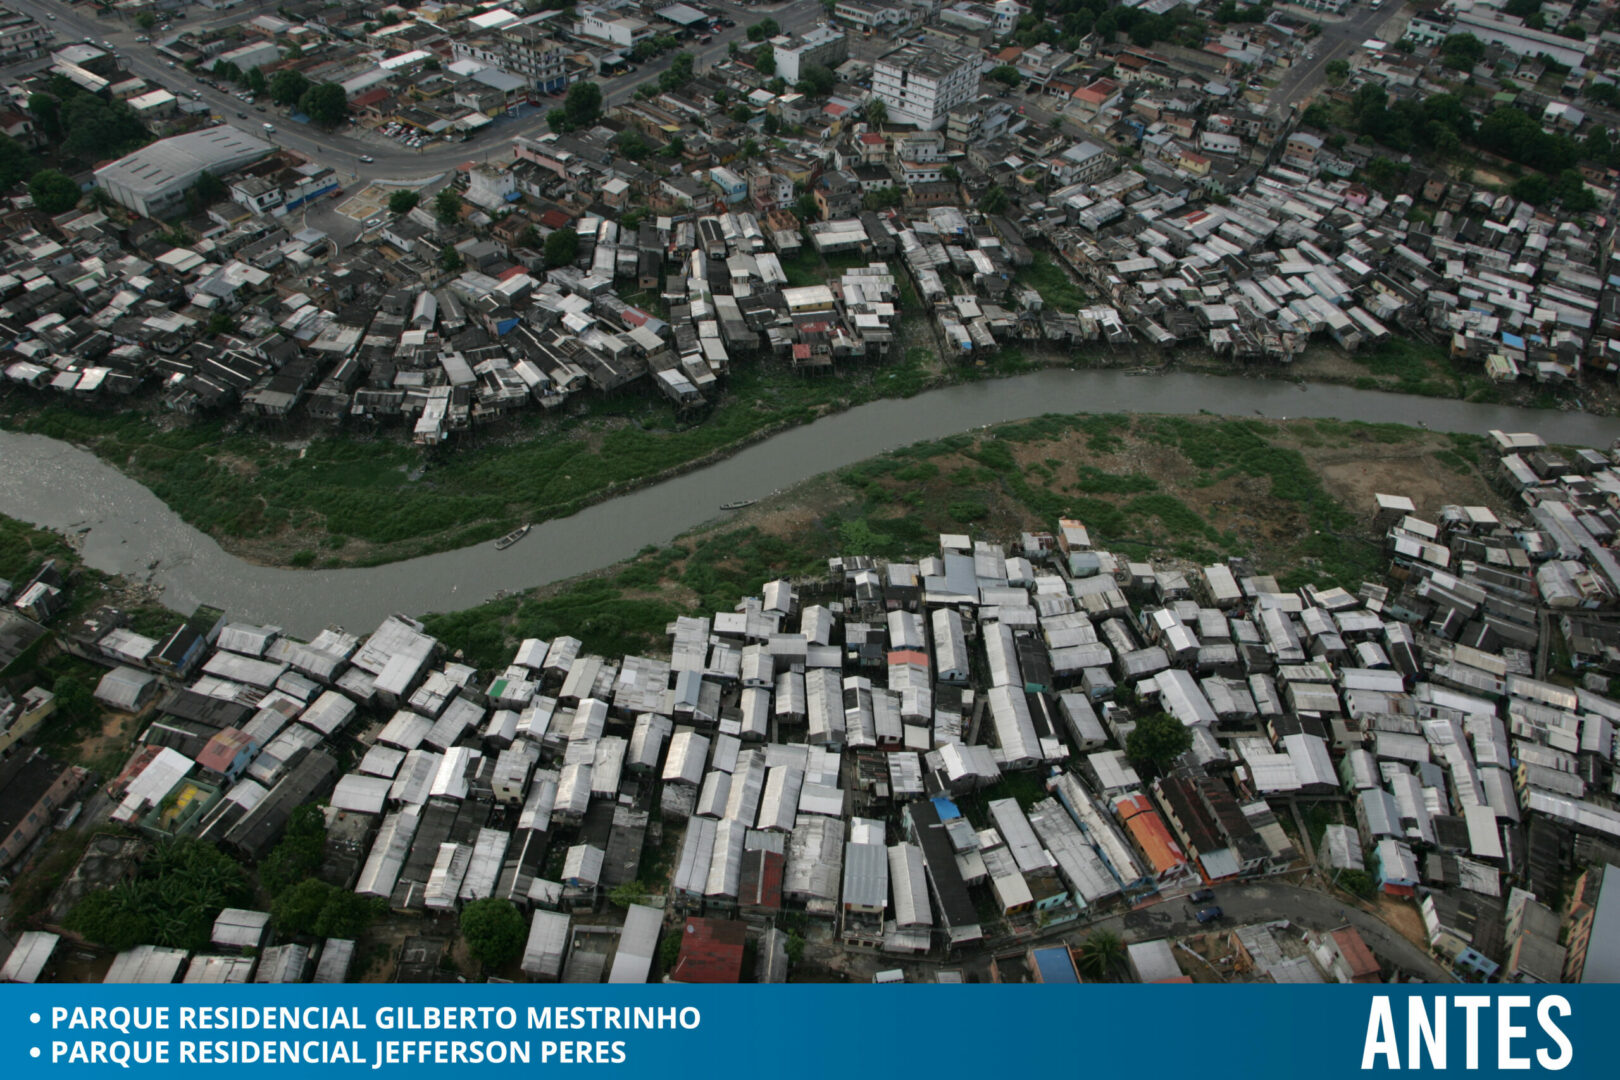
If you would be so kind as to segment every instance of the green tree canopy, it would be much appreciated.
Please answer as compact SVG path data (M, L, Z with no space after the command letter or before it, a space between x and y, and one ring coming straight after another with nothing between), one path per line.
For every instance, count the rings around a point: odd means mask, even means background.
M342 85L328 82L311 88L299 99L299 108L318 126L331 129L343 123L347 116L348 100L347 94Z
M451 225L459 220L463 204L462 196L453 188L447 186L436 194L434 202L435 216L442 224Z
M268 80L264 73L259 67L255 66L248 71L245 78L245 84L248 90L255 95L259 95L265 93L268 87Z
M522 913L509 901L494 896L473 901L463 908L460 917L460 929L470 954L483 965L498 968L517 958L523 950L527 937L527 927Z
M603 97L600 86L593 82L583 81L574 83L568 90L563 107L569 123L575 127L585 126L594 122L600 115Z
M413 190L402 190L394 191L389 197L388 206L389 211L396 215L402 215L407 213L418 205L420 198L419 193Z
M268 895L275 897L296 883L313 875L321 865L327 833L324 812L319 805L310 804L296 808L290 816L279 842L258 865L259 884Z
M447 246L441 252L439 262L440 268L449 273L459 273L465 266L464 260L459 252L453 247Z
M200 203L206 206L224 197L227 193L227 189L224 183L215 175L205 169L198 177L193 186Z
M1022 75L1012 64L1002 64L993 68L987 73L987 77L1010 87L1017 87L1022 81Z
M885 102L881 98L873 97L867 100L864 107L867 120L873 124L881 127L889 121L888 110Z
M1181 755L1192 747L1192 735L1176 717L1160 712L1141 717L1127 739L1126 755L1134 763L1151 766L1163 772Z
M795 87L801 93L818 97L830 94L836 85L836 77L832 71L823 65L811 62L801 65L801 77Z
M553 231L547 236L544 250L547 266L552 267L559 267L573 264L578 254L578 235L573 228L561 228Z
M49 215L61 214L77 205L82 194L77 183L70 177L55 169L43 169L33 175L28 184L29 192L37 209Z
M1472 70L1485 56L1485 43L1470 33L1448 35L1441 45L1441 61L1443 66L1456 70L1467 71Z
M299 71L292 69L284 69L276 73L269 81L268 88L272 100L278 104L289 107L296 106L310 88L309 80Z
M1083 975L1096 981L1104 981L1114 978L1125 968L1126 950L1123 942L1117 934L1107 930L1097 930L1090 934L1080 947L1077 965Z

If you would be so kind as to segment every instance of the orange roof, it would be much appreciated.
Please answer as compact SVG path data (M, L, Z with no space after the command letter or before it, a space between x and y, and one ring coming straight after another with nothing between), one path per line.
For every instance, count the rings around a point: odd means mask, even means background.
M923 652L916 650L896 650L889 653L886 662L891 665L906 664L927 667L929 662L927 657Z
M1381 982L1381 969L1376 959L1358 932L1354 927L1347 926L1332 932L1331 936L1349 968L1353 982Z
M1119 798L1115 804L1115 811L1139 848L1157 872L1161 874L1186 864L1186 858L1168 828L1149 802L1146 795L1138 794Z
M1010 63L1018 59L1023 54L1024 50L1021 46L1009 46L994 55L993 59L1005 63Z

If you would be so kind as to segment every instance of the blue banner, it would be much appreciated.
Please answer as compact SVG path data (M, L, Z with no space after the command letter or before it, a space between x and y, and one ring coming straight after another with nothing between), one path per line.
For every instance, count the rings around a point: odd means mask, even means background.
M12 1065L21 1076L149 1074L185 1078L208 1070L381 1071L402 1078L566 1066L638 1074L658 1071L722 1080L768 1076L791 1080L857 1075L1000 1077L1014 1071L1034 1078L1109 1072L1285 1080L1364 1076L1370 1073L1531 1071L1584 1077L1613 1076L1613 1017L1620 1014L1620 992L1611 986L1513 987L1023 985L914 987L805 985L771 986L372 985L202 986L41 985L0 989L0 1016Z

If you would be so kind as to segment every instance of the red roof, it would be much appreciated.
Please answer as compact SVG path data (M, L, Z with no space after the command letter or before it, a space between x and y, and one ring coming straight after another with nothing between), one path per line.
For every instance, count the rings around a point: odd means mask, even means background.
M928 659L925 653L917 650L896 650L889 653L886 660L889 665L910 665L928 667Z
M672 981L686 983L736 983L740 981L747 926L740 921L703 918L688 918L682 932L682 943L678 958L670 974Z
M875 132L864 132L860 137L861 141L869 145L882 145L885 141L884 136Z
M387 89L378 87L365 92L349 100L348 104L351 109L362 109L385 100L391 95Z
M739 892L739 903L744 906L772 910L780 909L782 905L782 881L785 862L782 854L766 850L745 852Z
M541 224L549 228L558 229L572 225L573 217L556 208L545 211L540 217Z
M499 275L498 280L504 281L528 272L524 266L513 266L504 271Z
M810 359L811 351L809 344L796 344L792 346L793 359L798 360Z
M228 727L218 732L205 746L195 760L199 767L213 772L226 773L240 752L252 745L252 739L239 729Z
M1377 983L1382 981L1380 966L1355 927L1347 926L1332 932L1332 937L1350 972L1352 983Z

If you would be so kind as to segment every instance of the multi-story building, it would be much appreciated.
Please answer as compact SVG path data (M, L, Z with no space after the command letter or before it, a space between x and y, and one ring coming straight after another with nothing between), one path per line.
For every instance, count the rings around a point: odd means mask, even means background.
M979 90L980 56L965 49L911 43L879 59L873 69L873 94L885 104L890 120L897 123L911 123L926 130L937 130L944 126L951 108L972 99Z
M51 37L50 31L27 15L10 9L0 8L0 63L11 63L44 55Z
M818 64L829 69L835 68L846 60L849 54L847 38L841 31L831 27L822 26L814 28L802 36L795 34L776 39L773 43L777 74L791 84L803 78L803 69L810 64Z

